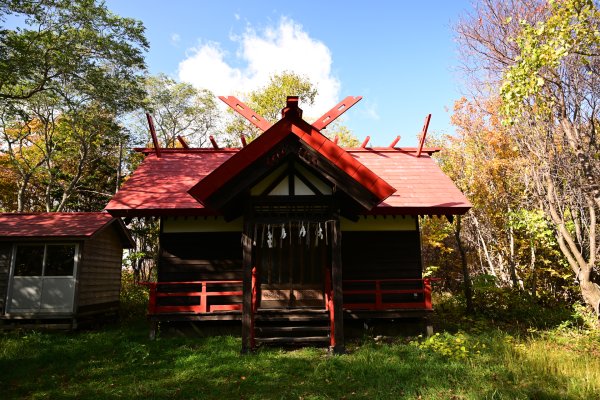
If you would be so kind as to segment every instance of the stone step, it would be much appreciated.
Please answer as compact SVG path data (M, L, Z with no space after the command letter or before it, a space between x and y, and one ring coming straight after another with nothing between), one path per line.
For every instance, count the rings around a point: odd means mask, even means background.
M327 336L308 336L304 337L256 337L255 341L259 343L270 344L291 344L314 343L319 343L326 344L330 342L330 338Z

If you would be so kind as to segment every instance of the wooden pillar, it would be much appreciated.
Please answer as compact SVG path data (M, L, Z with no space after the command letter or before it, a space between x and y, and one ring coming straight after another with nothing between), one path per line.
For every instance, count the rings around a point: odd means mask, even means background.
M242 316L242 354L246 354L252 350L250 341L252 325L252 240L249 234L250 230L248 225L246 222L244 231L242 235L243 265L243 293Z
M340 224L339 219L336 218L332 228L332 265L331 269L332 277L333 301L333 316L335 329L334 332L335 345L332 350L334 354L342 354L345 352L344 331L343 299L342 280L341 234Z

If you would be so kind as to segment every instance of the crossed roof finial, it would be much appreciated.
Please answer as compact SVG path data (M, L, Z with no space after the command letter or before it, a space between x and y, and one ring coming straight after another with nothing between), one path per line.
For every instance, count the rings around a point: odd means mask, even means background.
M219 96L219 99L226 103L230 107L263 132L270 128L272 124L252 110L252 109L234 96ZM312 125L315 129L320 130L324 129L331 123L359 101L362 99L362 96L348 96L339 103L315 121ZM302 116L301 110L297 106L298 96L288 96L288 101L287 106L283 111L283 117L287 116L287 111L292 109L299 110L299 116Z

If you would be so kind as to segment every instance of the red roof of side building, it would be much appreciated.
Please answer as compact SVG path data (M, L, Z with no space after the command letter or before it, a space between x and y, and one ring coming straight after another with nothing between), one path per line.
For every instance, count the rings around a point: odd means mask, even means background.
M127 230L121 220L105 212L57 212L55 213L0 213L0 240L24 239L88 239L113 224L117 224L119 233L122 237L125 247L133 247L133 242Z
M176 149L170 150L162 149L160 158L150 151L144 161L108 204L106 210L116 216L173 215L205 215L210 213L188 193L190 189L240 149ZM346 152L394 188L396 192L388 197L369 213L376 214L414 215L419 214L442 215L462 215L471 208L471 204L449 178L441 170L429 154L433 151L426 148L419 158L414 149L388 148L361 148L357 149L346 149Z

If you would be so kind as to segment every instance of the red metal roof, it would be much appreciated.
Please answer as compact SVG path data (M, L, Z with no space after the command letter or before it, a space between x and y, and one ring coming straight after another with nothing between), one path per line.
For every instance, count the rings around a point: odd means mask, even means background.
M29 239L33 238L46 239L85 239L90 238L106 227L114 223L118 224L124 240L128 246L133 244L130 237L121 221L105 212L59 212L57 213L0 213L0 239Z
M106 207L107 211L116 216L171 215L205 215L211 213L187 193L192 187L239 151L239 149L178 149L168 150L162 149L160 159L150 152L143 162ZM348 154L394 188L396 192L388 197L370 212L378 214L408 214L453 215L463 214L472 206L454 184L441 170L429 154L436 149L423 149L424 153L418 158L415 154L415 149L382 148L345 149Z
M204 214L207 212L197 212L205 208L187 192L196 184L238 151L229 149L218 150L208 149L197 149L170 151L163 149L159 158L153 153L147 155L143 162L110 201L105 209L115 216L147 216L174 213L188 213L192 215Z

